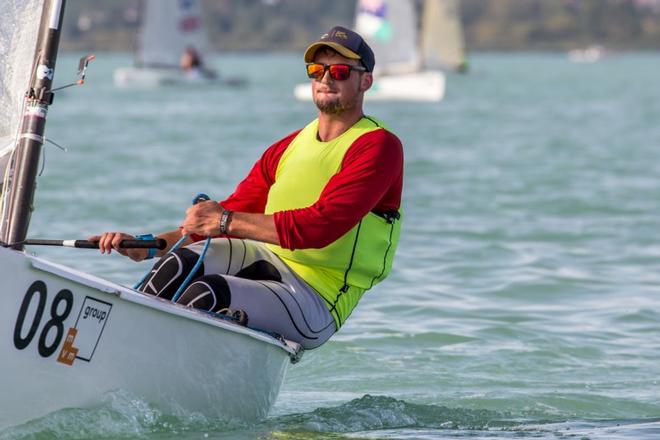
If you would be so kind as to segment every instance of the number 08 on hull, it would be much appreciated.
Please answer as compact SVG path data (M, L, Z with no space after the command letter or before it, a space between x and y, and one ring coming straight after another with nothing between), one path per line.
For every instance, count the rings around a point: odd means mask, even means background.
M277 397L288 363L299 355L299 346L171 303L143 295L125 287L16 251L0 248L0 277L3 281L0 290L0 314L3 328L0 332L0 388L5 396L0 403L0 429L13 426L63 408L88 406L101 403L106 393L122 390L157 406L167 413L199 413L212 418L252 421L265 417Z

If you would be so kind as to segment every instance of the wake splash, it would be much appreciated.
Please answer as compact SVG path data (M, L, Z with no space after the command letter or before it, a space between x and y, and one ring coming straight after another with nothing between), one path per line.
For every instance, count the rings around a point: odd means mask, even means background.
M106 394L102 405L89 408L69 408L52 413L46 416L0 432L0 440L19 440L64 439L68 440L153 438L179 438L193 432L222 431L228 429L235 429L240 425L225 421L213 421L198 413L165 414L155 406L122 390Z
M308 413L281 416L268 423L272 428L325 432L346 433L398 428L482 430L492 428L510 427L520 423L512 421L510 414L484 409L467 409L411 403L386 396L373 396L368 394L336 407L320 408Z
M271 418L256 424L248 425L226 420L211 420L199 414L184 413L178 414L165 414L156 407L124 391L117 391L107 395L103 404L92 408L74 408L62 410L13 428L0 432L0 440L17 440L64 439L68 440L138 438L215 438L228 436L232 438L279 438L283 435L287 438L310 435L314 438L369 431L408 428L406 429L479 430L513 425L507 421L509 415L494 411L479 409L463 409L410 403L390 397L366 395L335 407L322 407L311 412L292 414Z
M597 439L614 438L636 440L657 437L660 433L660 422L658 418L642 420L587 420L545 417L531 414L513 414L505 411L465 408L454 408L437 405L412 403L386 396L366 395L334 407L322 407L309 412L272 417L262 422L250 425L235 421L211 420L197 413L166 414L154 406L124 391L117 391L106 396L103 404L92 408L72 408L58 411L47 416L0 432L0 440L93 439L139 439L178 440L207 439L328 440L358 438L416 439L437 437L505 439L526 437L547 439L561 437Z

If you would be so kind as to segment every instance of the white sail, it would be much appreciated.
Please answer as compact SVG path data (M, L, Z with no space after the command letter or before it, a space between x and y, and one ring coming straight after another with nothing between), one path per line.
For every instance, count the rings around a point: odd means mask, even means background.
M419 59L417 37L417 27L414 3L408 0L358 0L357 7L355 29L368 43L374 52L376 60L376 73L381 74L394 74L414 72L419 69Z
M463 69L466 61L464 37L461 21L459 0L426 0L424 4L422 24L421 44L423 63L426 68L449 68L455 70Z
M139 40L138 65L143 66L165 66L178 67L181 56L187 46L191 46L203 56L209 46L204 27L201 0L146 0L144 4L143 19Z
M0 186L4 189L8 162L15 145L16 136L21 122L24 96L29 84L39 26L44 0L3 0L0 10ZM0 206L3 199L2 192L0 192Z

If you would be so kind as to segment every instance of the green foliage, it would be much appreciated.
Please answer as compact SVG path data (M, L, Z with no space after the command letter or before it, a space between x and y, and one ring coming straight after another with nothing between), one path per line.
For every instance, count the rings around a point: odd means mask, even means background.
M640 2L632 0L460 0L468 47L473 50L564 49L602 43L609 48L660 48L660 1L656 1L656 9L639 6ZM240 0L203 0L211 38L215 47L220 50L300 50L326 30L337 24L352 26L356 0ZM139 10L140 0L70 0L67 4L67 26L63 41L64 48L73 49L131 50L139 22L130 19L130 12ZM80 25L86 21L92 26L88 29ZM416 0L420 6L424 1Z

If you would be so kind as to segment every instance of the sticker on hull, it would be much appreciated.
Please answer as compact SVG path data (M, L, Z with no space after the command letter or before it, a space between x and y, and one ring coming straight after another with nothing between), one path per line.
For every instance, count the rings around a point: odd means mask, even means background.
M62 349L61 355L67 351L67 360L72 357L85 361L90 362L102 335L104 329L112 308L112 304L87 296L84 301L74 327L70 329ZM69 344L69 335L73 335ZM69 365L73 363L72 359Z

